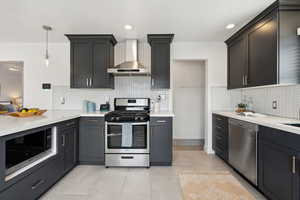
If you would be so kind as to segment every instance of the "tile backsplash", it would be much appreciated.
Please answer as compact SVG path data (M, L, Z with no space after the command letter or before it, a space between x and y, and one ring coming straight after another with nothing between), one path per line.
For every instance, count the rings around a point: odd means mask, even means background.
M252 98L253 104L253 110L257 112L277 116L292 118L299 118L300 100L300 85L294 85L292 86L281 86L262 88L255 88L245 89L241 90L243 98L246 99ZM273 109L272 106L273 101L277 101L277 109Z
M234 110L237 104L245 100L253 102L253 110L260 113L277 116L299 119L300 99L300 85L295 85L285 86L279 85L281 86L260 87L256 88L252 88L231 90L227 90L225 86L223 87L212 87L212 104L213 110ZM277 108L273 109L272 105L273 101L277 101Z
M115 77L115 90L107 89L72 89L68 86L53 86L52 95L52 105L53 109L61 110L63 109L74 110L82 109L82 105L84 100L88 100L97 103L97 109L99 109L99 105L109 101L112 107L114 98L119 97L129 97L146 98L150 98L154 100L160 95L163 97L160 103L160 110L170 110L172 109L170 98L171 90L151 90L150 79L151 78L147 76L143 77L134 76L130 77L121 76L119 77ZM65 98L65 104L61 104L61 98Z

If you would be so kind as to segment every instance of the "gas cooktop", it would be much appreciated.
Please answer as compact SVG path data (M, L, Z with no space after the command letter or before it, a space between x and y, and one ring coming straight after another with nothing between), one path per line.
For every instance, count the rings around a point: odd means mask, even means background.
M124 123L128 122L132 123L137 122L146 122L150 120L149 112L150 104L150 99L144 98L129 98L131 99L125 98L116 98L114 103L115 105L115 111L110 112L105 115L105 121L110 122L124 122Z

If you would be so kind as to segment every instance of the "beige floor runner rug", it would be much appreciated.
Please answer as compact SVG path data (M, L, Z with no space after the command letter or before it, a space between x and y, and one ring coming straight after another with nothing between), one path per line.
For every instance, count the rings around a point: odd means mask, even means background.
M198 173L185 173L179 174L181 187L183 192L184 200L255 200L254 196L247 191L239 182L235 177L228 172Z

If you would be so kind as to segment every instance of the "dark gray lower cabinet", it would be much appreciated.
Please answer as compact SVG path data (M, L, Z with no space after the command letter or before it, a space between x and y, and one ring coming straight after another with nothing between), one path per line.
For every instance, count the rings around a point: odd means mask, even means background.
M31 174L26 177L0 193L0 199L3 200L17 200L21 199L28 200L34 200L36 199L49 189L60 177L60 173L58 172L56 167L59 161L60 160L56 159L46 163L45 165L37 169Z
M212 143L213 151L214 149L216 155L222 158L223 160L228 161L228 118L219 115L213 114L212 120L213 118L212 125Z
M104 119L103 117L82 117L80 120L79 142L79 162L82 164L104 164L104 158L105 160L104 151L105 145L104 134L104 130L105 126Z
M300 135L292 134L282 131L264 127L260 127L259 132L259 167L258 165L259 188L269 199L276 200L299 200L300 196L299 170L300 150Z
M172 165L172 157L173 143L172 118L170 117L151 117L150 124L150 130L151 128L150 135L150 162L152 166L159 165Z
M67 172L75 166L78 160L78 132L78 120L76 119L77 120L72 120L61 123L58 127L59 137L59 142L58 140L60 151L61 157L63 161L61 163L63 169L63 173Z
M69 171L76 165L77 161L77 154L78 124L78 120L74 119L59 123L60 124L45 126L48 127L57 126L57 154L45 161L39 164L17 176L6 182L4 181L5 175L4 171L5 169L5 145L4 140L0 138L0 151L1 149L0 158L0 200L17 200L22 199L29 200L33 200L37 199L44 193L64 175ZM28 133L45 129L45 127L35 129L23 132L15 134L28 134Z

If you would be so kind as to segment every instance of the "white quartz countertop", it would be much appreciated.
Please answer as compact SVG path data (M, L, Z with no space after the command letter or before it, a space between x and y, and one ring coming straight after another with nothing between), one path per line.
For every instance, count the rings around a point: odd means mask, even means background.
M67 120L77 118L81 116L81 111L71 111L73 110L65 111L67 110L60 111L56 110L58 111L48 111L41 116L37 116L25 118L18 118L5 115L1 115L0 118L0 137L18 132L35 128Z
M0 115L0 137L31 129L36 128L47 125L57 123L63 121L81 117L103 117L107 113L105 112L101 112L99 111L88 113L78 110L50 110L43 114L45 115L26 118L18 118L5 115ZM161 112L157 113L150 113L151 118L152 117L174 117L174 114L171 112Z
M215 111L212 113L216 114L231 118L240 120L248 122L257 124L259 125L268 127L285 131L292 133L299 134L300 136L300 128L287 125L284 124L287 124L300 123L300 120L286 118L271 116L267 115L249 116L241 116L234 112L222 111Z

